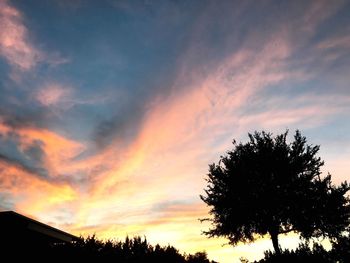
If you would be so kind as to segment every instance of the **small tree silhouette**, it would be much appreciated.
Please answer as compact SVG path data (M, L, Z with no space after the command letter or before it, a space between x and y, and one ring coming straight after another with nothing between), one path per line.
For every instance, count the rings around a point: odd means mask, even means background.
M228 238L230 244L234 245L238 242L252 242L259 236L269 234L271 238L276 254L281 252L278 240L278 235L294 231L300 233L301 237L307 240L313 237L327 237L333 239L339 237L344 229L349 225L349 217L350 211L349 200L345 195L350 188L346 181L339 186L331 185L331 175L321 178L320 168L324 163L317 155L320 146L307 145L306 140L299 131L296 131L293 142L287 144L287 137L288 131L275 137L271 134L263 131L248 135L250 139L246 144L233 142L234 148L221 158L218 164L210 164L207 180L208 184L204 194L200 198L211 208L210 212L212 218L203 219L211 221L213 228L203 233L210 237L221 236Z

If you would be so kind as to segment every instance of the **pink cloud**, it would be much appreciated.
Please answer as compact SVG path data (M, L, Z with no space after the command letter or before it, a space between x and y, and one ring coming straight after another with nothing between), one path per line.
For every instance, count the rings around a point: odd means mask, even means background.
M26 28L23 23L23 19L22 15L19 11L9 4L7 0L0 0L0 22L1 26L0 37L0 54L11 64L22 70L28 70L35 66L42 58L41 52L34 47L30 42L28 38L28 33Z
M302 18L302 23L303 29L309 32L310 33L314 33L315 30L320 23L333 14L343 5L344 5L345 1L339 0L330 2L326 0L321 0L317 1L313 1L309 2L310 6L303 17Z
M341 48L348 49L350 48L350 36L348 35L346 36L342 36L329 39L323 41L318 44L317 47L320 49L337 49Z
M75 97L75 88L68 84L63 84L56 82L50 81L52 82L48 82L32 92L32 98L37 102L51 110L59 116L64 112L72 108L73 106L78 105L88 104L92 105L104 103L111 98L103 94L92 97Z
M30 38L28 30L24 23L24 18L21 12L11 5L8 0L0 0L0 22L1 26L0 35L0 55L4 57L8 62L9 64L22 71L27 71L32 69L40 62L44 62L50 65L58 65L68 63L69 59L63 57L57 52L53 52L47 53L37 48L33 43ZM15 81L19 82L20 76L18 75L13 75Z
M326 109L321 106L323 105L313 105L311 106L304 106L299 108L285 109L273 109L262 112L244 116L240 118L239 123L241 125L244 127L257 127L265 129L274 130L277 128L281 128L284 129L288 127L294 126L298 126L300 128L310 128L314 127L319 126L324 123L333 115L342 111L336 107L328 108Z
M40 103L45 106L54 106L64 102L68 102L72 99L71 98L72 89L59 84L54 83L47 85L38 90L35 95L35 99Z

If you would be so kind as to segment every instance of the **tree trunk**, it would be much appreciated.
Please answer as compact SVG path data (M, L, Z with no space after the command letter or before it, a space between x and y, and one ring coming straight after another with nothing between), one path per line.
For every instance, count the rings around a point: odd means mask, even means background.
M273 232L275 231L271 232L270 233L270 234L272 241L274 249L276 254L279 255L281 254L281 252L278 240L278 232Z

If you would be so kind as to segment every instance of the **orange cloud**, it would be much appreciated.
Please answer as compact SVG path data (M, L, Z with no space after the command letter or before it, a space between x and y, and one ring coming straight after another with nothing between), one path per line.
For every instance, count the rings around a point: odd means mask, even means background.
M71 162L71 159L83 151L84 147L83 145L77 142L68 139L56 133L52 132L48 130L43 130L32 128L25 128L17 131L19 135L21 135L22 146L25 147L31 142L37 140L42 142L46 158L45 165L49 172L51 176L55 177L61 174L69 173L70 171L66 169L68 163Z
M163 101L158 100L152 104L153 108L148 114L139 138L139 144L149 152L156 151L160 154L169 152L170 147L173 152L181 151L181 154L175 154L176 159L183 158L182 154L189 156L188 152L193 155L193 151L208 146L214 139L217 132L230 131L237 128L232 126L240 118L239 110L248 104L248 99L252 97L265 87L290 77L289 73L284 68L284 59L288 57L290 50L288 43L280 39L273 40L258 54L254 54L248 50L238 51L221 63L217 69L204 78L199 72L189 87L180 87L184 92L179 96L171 96ZM181 79L177 83L184 83Z
M32 145L36 141L41 142L43 150L45 154L45 167L49 172L49 177L57 177L58 175L67 173L71 172L67 167L69 168L69 164L72 160L71 159L83 151L85 147L82 144L66 138L52 131L46 129L42 129L33 127L18 127L15 129L10 127L0 120L0 134L6 137L11 133L18 135L19 143L19 148L23 151Z
M5 161L0 160L0 177L1 181L0 188L0 192L10 194L16 198L16 210L26 213L29 212L33 214L37 214L74 200L78 197L75 191L70 185L59 183L51 183L43 178L32 174L18 166L15 166Z
M73 219L65 217L67 213L76 206L77 201L81 196L81 190L72 183L75 179L75 170L70 169L69 164L73 162L73 158L81 152L84 148L82 144L69 139L50 130L32 127L18 127L14 128L9 126L0 119L0 134L5 141L9 136L16 136L19 150L24 153L35 142L40 142L41 148L44 153L42 163L47 172L47 175L38 174L37 170L29 168L19 162L4 158L0 158L0 192L9 196L11 196L11 200L15 200L15 205L14 209L22 213L38 217L42 220L49 222L55 222L55 216L59 216L63 213L63 222L69 222Z

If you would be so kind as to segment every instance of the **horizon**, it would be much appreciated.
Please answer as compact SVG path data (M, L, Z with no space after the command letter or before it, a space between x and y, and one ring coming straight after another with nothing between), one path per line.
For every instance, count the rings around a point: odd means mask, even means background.
M290 130L287 138L291 139L298 128L309 144L320 145L319 156L326 162L322 169L323 175L330 173L335 184L349 179L350 165L350 104L350 1L155 1L92 1L70 0L38 1L0 0L0 211L13 210L75 235L95 235L101 239L116 238L123 240L127 236L146 236L150 243L171 244L182 252L192 253L205 250L209 259L221 262L239 262L240 256L254 260L262 258L264 250L273 249L269 236L259 239L255 243L221 246L228 241L222 238L208 238L202 234L210 226L197 220L208 216L209 208L198 198L204 191L209 164L215 163L232 147L232 140L247 142L249 133L263 130L277 134ZM282 248L296 247L299 239L295 233L280 237Z

